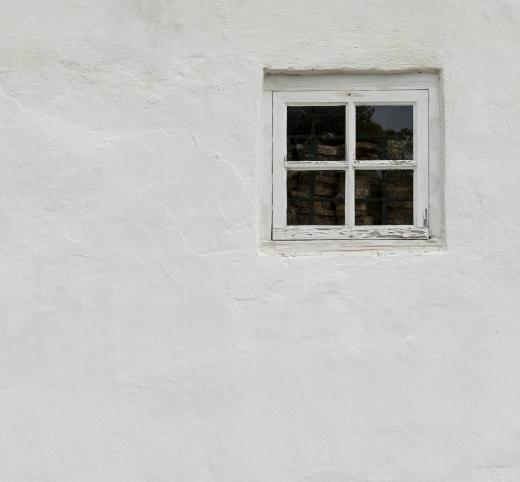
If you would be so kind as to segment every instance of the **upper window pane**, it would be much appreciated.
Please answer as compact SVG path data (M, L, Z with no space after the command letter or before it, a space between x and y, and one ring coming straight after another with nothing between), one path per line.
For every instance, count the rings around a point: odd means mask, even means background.
M287 161L310 161L345 160L345 106L287 106Z
M401 106L365 105L356 107L356 160L413 160L413 106Z

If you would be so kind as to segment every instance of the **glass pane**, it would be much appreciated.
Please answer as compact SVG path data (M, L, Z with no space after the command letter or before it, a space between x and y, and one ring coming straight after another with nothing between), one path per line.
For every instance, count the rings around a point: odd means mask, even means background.
M287 160L292 161L309 160L314 161L345 160L345 106L287 106Z
M287 225L345 225L345 171L324 170L320 171L299 171L289 170L287 174Z
M413 225L413 170L355 170L355 225Z
M413 106L356 106L356 160L413 160Z

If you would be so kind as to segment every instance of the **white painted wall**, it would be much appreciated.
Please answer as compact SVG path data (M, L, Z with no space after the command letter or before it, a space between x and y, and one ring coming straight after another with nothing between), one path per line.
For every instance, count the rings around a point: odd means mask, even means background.
M0 5L1 44L0 55L0 481L5 482L185 482L520 482L520 261L520 113L520 3L515 0L262 0L3 0ZM430 254L353 255L323 258L263 256L258 254L258 185L263 67L278 69L442 69L445 109L447 251Z

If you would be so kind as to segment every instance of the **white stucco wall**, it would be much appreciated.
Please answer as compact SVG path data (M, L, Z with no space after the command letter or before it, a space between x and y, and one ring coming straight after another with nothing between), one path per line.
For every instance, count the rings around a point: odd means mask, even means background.
M290 0L286 1L202 0L3 0L0 5L1 44L0 55L0 480L4 482L172 482L520 482L520 223L519 181L520 171L520 2L513 0ZM442 253L283 258L258 254L260 116L263 69L442 69L445 120L446 212L447 249Z

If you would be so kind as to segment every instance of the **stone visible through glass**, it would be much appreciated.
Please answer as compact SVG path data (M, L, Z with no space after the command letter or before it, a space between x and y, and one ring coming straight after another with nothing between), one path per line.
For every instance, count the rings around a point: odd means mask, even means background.
M355 225L413 225L413 170L355 170Z
M322 170L318 171L302 171L288 170L287 175L287 225L345 225L345 171Z
M372 106L356 106L356 160L413 160L413 106Z
M345 160L345 106L287 106L287 160L292 161L310 161Z

